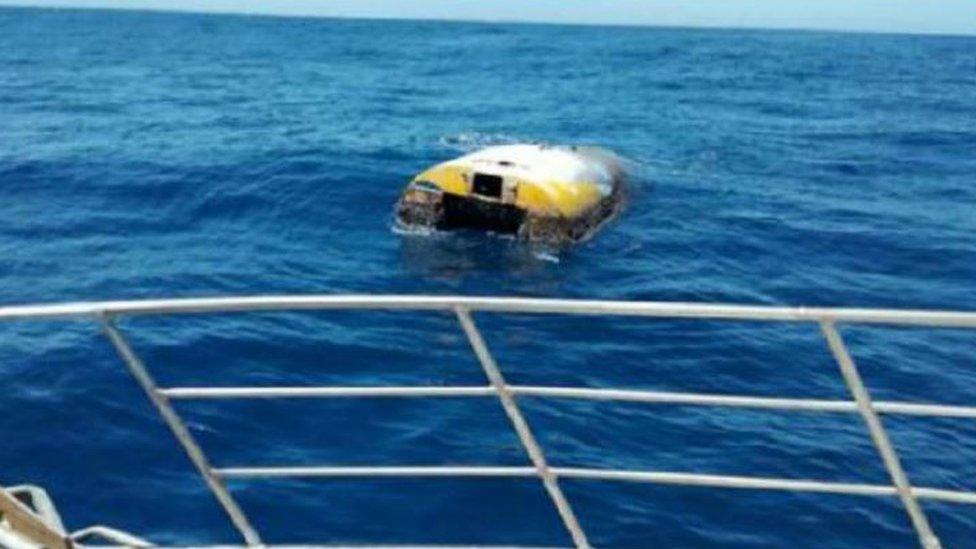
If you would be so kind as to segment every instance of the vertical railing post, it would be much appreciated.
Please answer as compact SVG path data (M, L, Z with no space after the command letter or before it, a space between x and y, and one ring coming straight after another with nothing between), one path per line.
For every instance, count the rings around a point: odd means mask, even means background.
M226 488L223 481L213 470L205 454L165 395L159 391L157 384L143 363L107 315L101 314L98 319L105 334L115 348L120 357L181 445L215 497L222 506L232 522L242 535L248 546L262 546L262 541L237 503Z
M510 420L519 439L523 445L558 512L576 547L580 549L588 549L590 545L571 506L560 488L557 477L550 467L541 449L517 403L515 396L511 391L467 309L458 305L454 310L459 321L490 383L495 390L507 415Z
M890 440L854 362L833 322L828 319L821 319L820 324L822 332L839 367L845 382L856 402L858 410L866 424L873 442L878 451L917 534L921 545L925 549L941 549L941 544L933 531L924 512L913 492L908 477L901 464L896 451Z

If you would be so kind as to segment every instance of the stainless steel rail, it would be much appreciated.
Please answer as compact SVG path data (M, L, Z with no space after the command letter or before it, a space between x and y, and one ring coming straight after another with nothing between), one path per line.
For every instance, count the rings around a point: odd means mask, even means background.
M976 407L921 403L873 401L835 325L855 323L976 329L976 312L837 308L808 308L679 303L438 296L311 296L264 296L92 302L0 307L0 320L78 318L96 321L172 432L249 546L263 545L261 539L225 485L224 479L255 477L538 477L543 483L575 547L589 548L587 536L558 481L565 478L747 489L780 490L870 496L899 497L923 548L935 549L941 546L918 500L933 500L976 505L976 492L913 486L885 429L881 414L898 414L928 417L976 418ZM825 400L571 387L509 385L470 315L474 312L623 316L814 323L819 326L853 400ZM454 314L489 382L482 386L398 387L159 387L114 322L120 316L227 312L305 310L353 310L358 309L385 310L442 311ZM517 398L524 397L581 399L859 414L891 480L891 486L793 479L696 474L676 472L593 469L551 466L520 408ZM508 467L488 466L437 467L419 466L377 467L296 466L292 467L213 467L170 402L178 399L299 398L355 398L359 397L421 398L436 397L497 397L523 446L531 466Z

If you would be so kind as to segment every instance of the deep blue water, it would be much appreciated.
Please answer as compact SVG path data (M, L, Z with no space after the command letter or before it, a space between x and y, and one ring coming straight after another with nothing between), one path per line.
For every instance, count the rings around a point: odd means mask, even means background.
M113 12L0 9L0 303L238 294L420 292L792 304L976 309L976 38L816 33L319 20ZM0 483L36 482L50 489L70 527L104 522L165 543L237 542L223 514L93 324L16 322L0 326ZM483 316L477 319L511 382L845 399L839 374L814 326ZM132 319L121 324L162 384L482 384L483 377L452 317L436 314L327 313L227 315ZM755 475L881 483L887 478L856 416L523 399L529 419L554 464ZM603 145L628 158L634 181L626 211L593 240L555 256L509 240L481 235L400 235L392 229L392 207L406 179L427 165L484 145L526 140ZM185 402L178 406L217 465L330 464L526 464L498 403L491 399ZM232 489L267 541L569 544L540 484L532 480L333 480L233 482ZM595 545L631 547L912 547L916 540L896 499L564 481L567 493ZM876 398L966 404L976 401L976 337L960 331L854 328L843 331ZM971 421L888 418L886 422L914 483L974 490L976 428ZM976 507L924 504L946 547L976 547Z

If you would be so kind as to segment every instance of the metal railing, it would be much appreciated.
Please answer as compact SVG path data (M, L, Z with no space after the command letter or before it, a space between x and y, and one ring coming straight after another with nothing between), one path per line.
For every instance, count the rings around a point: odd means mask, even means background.
M918 500L933 500L976 505L976 492L912 486L883 424L880 414L976 419L976 407L873 401L837 328L837 324L875 324L976 329L976 313L964 312L838 308L807 308L679 303L473 297L398 296L342 296L316 295L116 301L0 307L0 320L77 317L95 319L248 545L263 545L259 535L224 483L226 479L259 477L536 477L540 479L576 548L591 547L585 531L560 485L560 479L582 479L728 488L813 492L867 496L898 496L924 549L935 549L941 546ZM853 399L849 400L800 399L615 389L513 385L507 382L472 317L473 312L620 316L817 323ZM114 322L124 316L247 311L293 311L297 310L384 310L445 311L454 314L488 380L484 386L295 387L160 387ZM884 485L759 477L551 466L518 404L520 396L859 414L892 482ZM350 398L355 397L497 397L529 458L527 466L416 466L380 467L362 466L214 467L171 403L178 399L318 398Z

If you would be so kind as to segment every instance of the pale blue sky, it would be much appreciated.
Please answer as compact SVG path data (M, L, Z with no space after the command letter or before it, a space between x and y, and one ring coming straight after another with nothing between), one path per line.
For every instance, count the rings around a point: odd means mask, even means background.
M483 20L494 21L536 21L570 23L627 24L683 26L789 28L853 30L976 35L976 0L263 0L0 0L0 5L17 5L120 8L297 15Z

